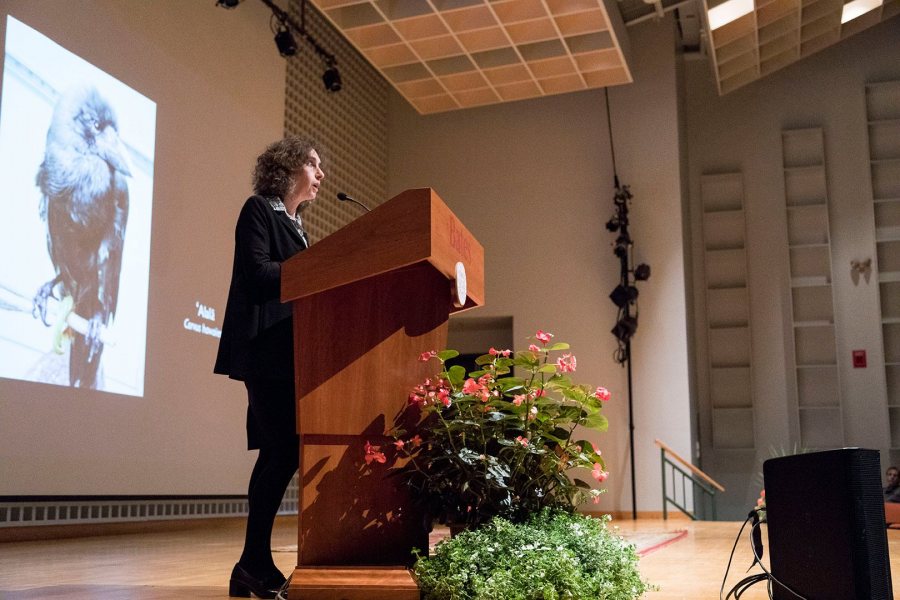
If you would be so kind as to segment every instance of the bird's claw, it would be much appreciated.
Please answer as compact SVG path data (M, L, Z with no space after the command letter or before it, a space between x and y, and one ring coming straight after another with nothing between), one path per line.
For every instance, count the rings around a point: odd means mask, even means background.
M48 298L53 298L59 300L53 291L57 280L53 280L40 287L33 299L32 317L36 318L40 318L44 325L49 327L52 324L47 320Z

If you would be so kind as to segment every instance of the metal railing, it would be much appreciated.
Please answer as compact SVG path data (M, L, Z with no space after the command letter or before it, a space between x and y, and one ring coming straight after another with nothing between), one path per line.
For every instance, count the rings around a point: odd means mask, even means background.
M705 519L707 506L711 515L710 520L716 520L716 492L725 492L725 488L698 468L687 461L657 438L655 442L661 451L663 510L663 518L668 519L668 504L672 505L693 520ZM688 498L688 488L691 494L693 510L689 507ZM669 456L685 467L683 468L671 460ZM678 493L679 488L676 482L680 482L680 498ZM668 485L671 477L671 487Z

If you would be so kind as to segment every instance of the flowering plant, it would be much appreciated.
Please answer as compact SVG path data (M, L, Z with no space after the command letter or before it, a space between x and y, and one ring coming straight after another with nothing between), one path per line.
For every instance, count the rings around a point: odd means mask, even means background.
M571 510L588 499L599 501L600 490L569 474L571 470L582 469L600 483L608 477L601 454L590 441L574 437L585 430L606 431L608 422L600 409L610 396L605 388L574 384L568 375L575 371L577 362L566 343L551 343L552 334L539 330L526 351L494 350L476 359L477 370L467 373L463 366L447 364L459 354L455 350L429 351L420 355L420 361L438 361L441 371L414 388L409 396L409 407L420 412L418 425L409 431L399 426L391 432L398 455L409 460L396 472L430 513L444 524L479 525L498 515L518 522L546 507ZM366 461L382 461L378 448L367 451Z
M642 579L638 567L638 556L634 546L616 534L608 525L609 517L596 518L552 510L543 510L518 524L498 517L478 528L441 541L430 556L417 556L414 572L424 600L548 599L593 600L634 600L655 589Z

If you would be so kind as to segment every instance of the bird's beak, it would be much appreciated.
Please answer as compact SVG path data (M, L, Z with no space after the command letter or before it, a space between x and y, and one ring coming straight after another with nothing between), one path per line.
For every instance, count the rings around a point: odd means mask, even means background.
M96 139L96 144L98 155L102 158L115 170L126 176L132 176L132 168L127 147L125 146L117 132L113 127L107 127Z

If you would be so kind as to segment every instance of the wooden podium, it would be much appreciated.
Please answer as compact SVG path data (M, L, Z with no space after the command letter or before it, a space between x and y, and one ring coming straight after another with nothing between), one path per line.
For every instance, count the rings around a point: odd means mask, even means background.
M445 348L449 313L484 304L483 249L432 189L414 189L398 195L282 264L281 300L293 302L297 428L301 437L298 559L289 590L289 599L355 599L418 600L420 591L407 568L412 562L412 548L427 552L429 524L411 503L407 490L386 474L396 459L391 439L384 435L405 410L410 389L435 372L435 364L416 361L421 352ZM464 304L456 306L452 294L460 263L464 266L467 292ZM365 462L365 443L381 446L388 458L387 464Z

